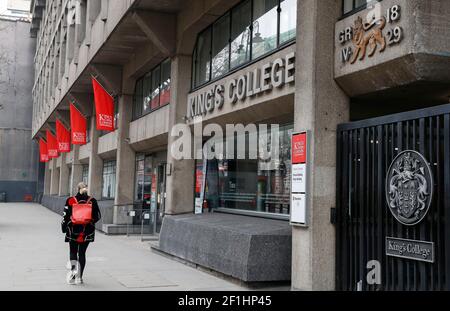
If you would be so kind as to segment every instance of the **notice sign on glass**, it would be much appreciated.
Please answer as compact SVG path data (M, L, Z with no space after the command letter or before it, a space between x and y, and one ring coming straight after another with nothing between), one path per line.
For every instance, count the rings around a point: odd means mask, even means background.
M292 225L307 226L307 219L308 175L308 162L307 164L308 156L308 133L304 132L298 133L292 134L291 143L292 156L291 161L292 161L291 182L291 210L290 221Z

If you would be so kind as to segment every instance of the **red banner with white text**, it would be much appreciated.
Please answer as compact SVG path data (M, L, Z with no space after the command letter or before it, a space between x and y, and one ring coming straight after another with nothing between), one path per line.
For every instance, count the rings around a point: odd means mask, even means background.
M47 143L41 138L39 141L40 158L40 162L48 162L49 160L47 148Z
M59 156L58 151L57 141L55 136L48 130L46 130L47 145L48 155L49 158L55 158Z
M101 86L95 78L92 78L92 83L94 92L94 96L96 112L96 125L98 130L114 131L114 100L112 96Z
M57 118L56 123L56 137L58 145L58 151L61 152L70 152L70 131L66 129L66 128Z
M78 145L82 145L86 144L87 123L85 118L76 107L72 104L70 104L70 112L71 134L71 140L72 144Z

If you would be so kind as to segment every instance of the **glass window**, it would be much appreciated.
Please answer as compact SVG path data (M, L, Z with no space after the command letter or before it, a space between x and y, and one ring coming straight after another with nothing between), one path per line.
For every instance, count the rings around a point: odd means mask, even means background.
M170 102L170 86L171 78L170 80L171 63L169 58L144 76L136 81L133 108L133 118L136 119Z
M220 76L228 72L229 68L229 50L230 28L230 14L226 14L216 22L213 26L213 32L212 55L212 77L215 78Z
M278 5L278 0L254 0L253 19L252 58L256 58L276 48L277 46L277 19L278 15L277 11Z
M372 1L374 0L343 0L343 14L346 14L363 6Z
M136 80L136 84L134 96L133 101L134 99L134 105L133 116L135 119L143 115L143 79Z
M171 69L171 65L170 60L167 60L161 64L161 84L160 101L160 105L162 106L168 104L170 101L170 95Z
M206 161L206 176L203 176L203 160L197 160L195 175L195 196L200 197L202 179L206 178L204 199L209 209L218 208L225 208L255 211L267 213L290 214L291 161L291 152L290 139L293 129L293 124L279 127L278 138L278 146L279 156L268 160L256 159L221 160L215 159ZM272 141L270 128L267 133L258 132L258 141L269 149ZM239 140L235 138L235 144ZM246 148L248 151L248 140Z
M89 166L90 165L83 165L82 168L82 182L87 185L88 185Z
M103 170L102 191L102 198L108 199L112 199L115 197L116 175L116 162L117 161L114 160L110 161L104 161L103 166Z
M142 201L143 199L143 195L144 175L144 165L145 157L139 154L136 158L136 163L135 184L135 201Z
M251 1L245 1L234 9L232 10L231 15L232 22L231 29L231 62L230 67L234 68L250 60L250 34L251 12Z
M198 36L197 42L197 46L195 58L195 86L200 85L210 80L210 68L211 46L211 29L209 28Z
M142 102L143 108L143 116L151 110L151 93L152 85L151 86L152 79L151 81L152 77L151 71L144 76L143 81L143 104Z
M192 89L208 82L212 78L217 78L246 63L276 49L281 45L296 38L297 0L246 0L241 3L222 16L213 24L198 35L196 44L193 51L192 74Z
M284 43L295 38L296 34L296 27L297 5L297 0L281 0L280 5L281 10L280 13L280 35L279 39L281 45Z
M135 190L135 201L140 202L145 201L149 207L151 195L152 170L152 159L150 156L138 155L136 159Z
M152 71L152 75L151 100L151 109L153 110L159 107L159 97L160 87L161 73L160 67L158 66Z

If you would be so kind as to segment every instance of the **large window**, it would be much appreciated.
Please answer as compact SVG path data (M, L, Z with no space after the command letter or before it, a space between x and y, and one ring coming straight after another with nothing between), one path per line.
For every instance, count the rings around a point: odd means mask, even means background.
M353 11L361 8L366 6L367 4L368 3L373 1L375 0L343 0L343 13L344 15L349 13Z
M196 44L193 51L192 78L192 89L200 86L227 73L231 70L260 57L295 39L296 35L297 0L246 0L237 5L198 35Z
M197 160L195 174L195 197L199 198L204 189L204 199L209 209L220 208L258 212L273 214L280 214L289 215L290 209L291 165L291 155L290 138L294 127L290 124L279 128L278 137L278 156L267 160L260 159L249 159L248 155L245 159L227 159ZM271 130L267 132L258 132L258 143L270 148L272 138ZM238 150L236 144L241 136L235 136L235 150ZM247 141L246 150L248 150L248 133L245 137ZM203 179L205 179L205 188L202 189ZM205 171L204 165L208 166Z
M135 90L133 101L133 118L136 119L156 109L169 103L170 101L170 70L171 72L170 60L168 59L157 66L145 75L136 81Z
M90 165L86 164L82 166L82 182L86 185L88 185L89 166Z
M114 199L115 195L116 177L116 162L117 161L114 160L110 161L104 161L103 166L102 190L102 198L107 199Z
M143 202L147 203L143 206L149 206L151 197L152 168L151 163L152 165L152 159L150 156L138 155L136 157L136 162L135 185L135 198L134 198L136 202Z

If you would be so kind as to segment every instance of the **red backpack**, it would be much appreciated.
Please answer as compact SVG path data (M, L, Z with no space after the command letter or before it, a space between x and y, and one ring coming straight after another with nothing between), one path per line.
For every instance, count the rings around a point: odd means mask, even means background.
M73 197L74 201L75 201L72 205L72 211L71 222L76 225L85 225L91 222L92 220L92 209L91 196L87 201L81 200L79 203L76 198L77 197Z

